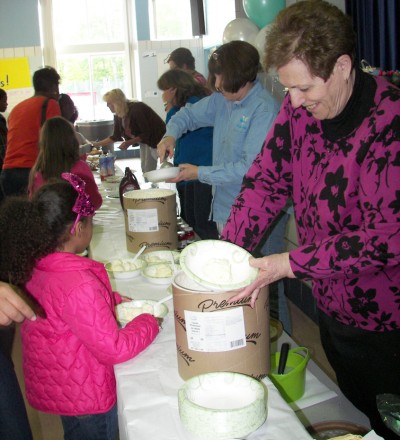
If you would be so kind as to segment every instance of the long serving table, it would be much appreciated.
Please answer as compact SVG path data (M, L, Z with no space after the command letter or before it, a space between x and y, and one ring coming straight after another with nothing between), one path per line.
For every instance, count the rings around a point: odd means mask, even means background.
M182 426L179 415L177 393L184 382L178 374L172 299L167 304L169 311L162 330L153 343L143 352L131 360L115 366L117 387L120 440L144 440L151 439L174 440L192 440L197 439ZM306 391L303 397L290 406L283 399L271 381L267 378L263 380L268 390L268 414L266 422L256 431L245 438L249 440L284 440L289 439L304 440L312 438L304 427L325 420L345 420L368 426L368 421L364 415L354 408L340 392L338 388L319 368L314 362L310 360L306 374ZM94 218L93 238L89 250L89 257L102 262L132 256L126 249L124 218L119 199L109 198L100 183L100 187L104 200L103 205ZM148 299L157 300L167 295L167 287L150 284L141 277L128 280L110 280L114 289L124 295L137 299ZM296 344L285 332L278 341L279 347L282 342L289 342L293 348ZM278 345L271 347L271 352L277 351Z

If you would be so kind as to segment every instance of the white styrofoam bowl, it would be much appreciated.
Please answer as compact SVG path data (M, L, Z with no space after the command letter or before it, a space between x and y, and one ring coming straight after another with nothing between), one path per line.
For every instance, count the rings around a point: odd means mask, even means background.
M185 382L178 392L178 401L180 418L187 430L204 439L223 440L238 438L244 438L263 424L267 416L267 388L259 381L249 376L237 373L227 372L216 372L196 376Z
M199 284L215 291L226 291L238 289L245 287L257 278L258 273L258 269L251 267L248 261L251 254L244 249L232 243L220 240L201 240L193 243L184 248L180 257L180 264L182 269L186 274L190 278Z
M129 270L113 270L113 266L117 262L130 263L130 259L121 259L115 260L105 263L105 267L107 272L116 279L128 279L133 278L139 276L141 272L144 268L146 266L146 262L142 258L138 257L132 264L132 268Z
M146 172L142 175L150 182L155 183L166 181L166 180L175 178L179 173L180 170L179 167L170 167L166 168L163 168Z
M132 300L132 301L120 303L120 304L116 306L116 312L118 321L121 325L123 327L129 322L137 316L144 313L148 313L152 314L156 317L159 317L165 319L169 311L168 307L163 303L162 303L157 306L157 310L153 309L157 301L151 300Z

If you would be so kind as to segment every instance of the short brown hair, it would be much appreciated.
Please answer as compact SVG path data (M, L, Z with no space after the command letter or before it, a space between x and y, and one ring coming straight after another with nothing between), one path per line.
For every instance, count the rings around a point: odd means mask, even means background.
M59 85L60 81L60 76L54 67L47 66L34 72L32 80L34 89L36 93L40 92L44 92L46 93L51 92L53 88Z
M260 59L258 51L254 46L247 42L246 41L232 41L221 46L212 53L208 61L209 77L209 85L212 90L216 90L215 87L216 74L221 75L222 77L223 88L226 92L235 93L248 82L252 82L256 79L257 74L260 70Z
M330 76L337 60L342 55L349 55L354 65L356 49L356 36L350 18L343 13L339 8L323 0L308 0L297 2L281 11L269 28L266 38L264 65L266 72L273 67L279 69L294 59L301 60L308 68L312 75L327 80Z
M167 62L173 61L178 68L184 68L184 65L186 65L188 69L195 70L195 59L189 49L182 47L176 49L172 51L167 60Z

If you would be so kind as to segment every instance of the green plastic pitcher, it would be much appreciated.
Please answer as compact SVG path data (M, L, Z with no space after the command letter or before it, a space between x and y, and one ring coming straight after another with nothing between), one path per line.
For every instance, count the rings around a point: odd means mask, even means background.
M303 396L305 389L305 378L306 368L310 357L308 349L305 347L297 347L289 350L286 366L284 374L277 374L280 356L280 351L271 355L271 367L269 377L281 394L284 399L289 403L296 401Z

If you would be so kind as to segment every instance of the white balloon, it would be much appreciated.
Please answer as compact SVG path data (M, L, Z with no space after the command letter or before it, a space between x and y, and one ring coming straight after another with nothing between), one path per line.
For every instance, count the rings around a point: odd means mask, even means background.
M227 43L231 41L238 40L244 41L254 45L255 39L259 31L259 28L252 21L247 18L237 18L228 23L224 30L223 35L223 43Z
M264 56L265 42L266 36L268 32L269 28L271 24L268 24L262 28L258 33L255 39L254 45L257 49L259 53L260 57L261 61L262 60Z

